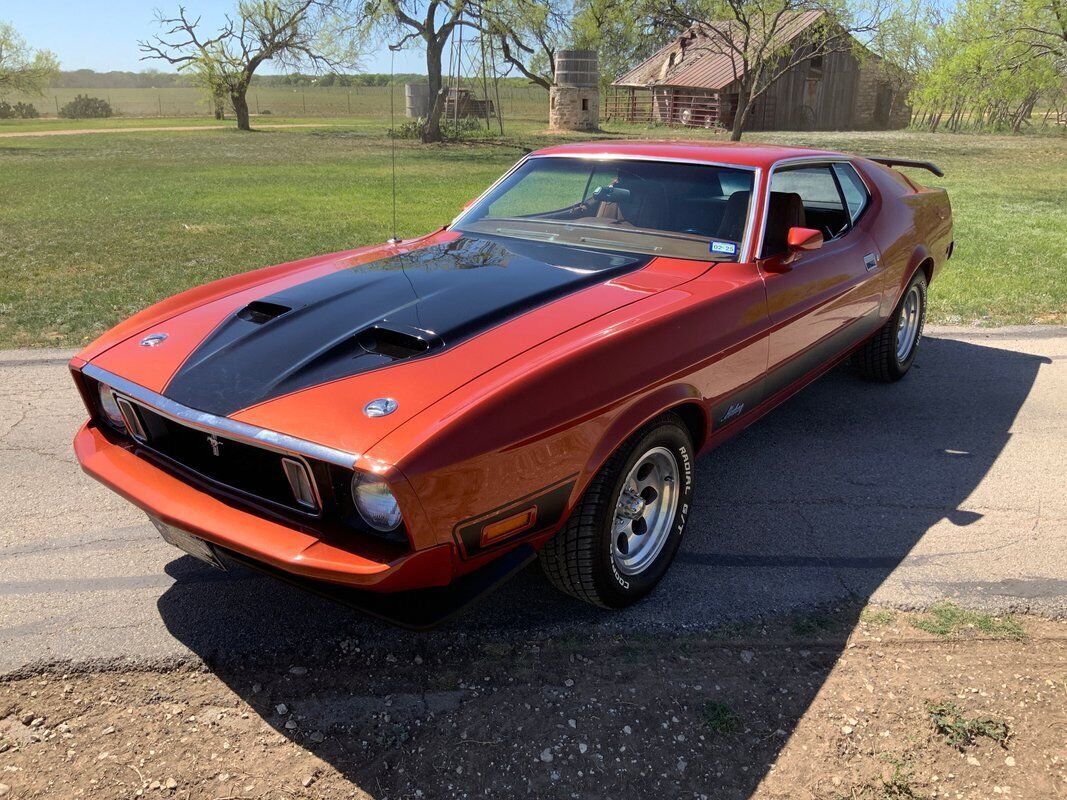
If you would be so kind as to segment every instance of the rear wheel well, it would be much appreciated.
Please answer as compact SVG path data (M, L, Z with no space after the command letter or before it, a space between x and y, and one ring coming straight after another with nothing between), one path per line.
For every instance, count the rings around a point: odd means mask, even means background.
M934 263L932 258L928 257L922 261L917 269L923 271L928 285L931 283L934 269Z
M694 402L685 402L668 410L679 418L689 433L695 449L699 451L703 444L707 429L707 421L705 412L699 404Z

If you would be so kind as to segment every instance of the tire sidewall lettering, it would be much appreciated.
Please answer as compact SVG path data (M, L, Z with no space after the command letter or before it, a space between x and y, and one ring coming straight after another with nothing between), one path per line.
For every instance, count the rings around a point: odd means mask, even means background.
M640 585L643 581L634 579L644 579L649 573L664 572L664 561L669 562L678 546L687 523L691 508L690 504L694 480L694 470L693 459L688 445L674 441L662 442L671 448L678 460L682 475L681 496L671 536L675 540L668 544L655 562L643 573L629 579L620 573L614 560L610 555L610 545L607 556L613 581L620 590L628 593L635 590L643 592Z

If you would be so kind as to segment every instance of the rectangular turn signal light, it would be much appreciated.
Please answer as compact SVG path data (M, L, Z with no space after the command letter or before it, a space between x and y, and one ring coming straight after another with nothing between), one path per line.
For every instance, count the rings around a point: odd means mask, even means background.
M535 524L537 516L537 507L533 506L518 513L486 525L482 528L481 545L484 547L501 539L529 529Z

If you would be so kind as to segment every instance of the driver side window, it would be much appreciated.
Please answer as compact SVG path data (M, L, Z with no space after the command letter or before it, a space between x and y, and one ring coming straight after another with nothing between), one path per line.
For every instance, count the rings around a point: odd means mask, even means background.
M838 183L828 163L784 168L775 171L771 180L771 202L768 210L763 257L784 252L784 245L788 230L776 230L780 227L805 227L820 230L828 241L847 233L852 220L841 194ZM798 207L790 214L773 213L778 205L790 205L802 207L802 214Z

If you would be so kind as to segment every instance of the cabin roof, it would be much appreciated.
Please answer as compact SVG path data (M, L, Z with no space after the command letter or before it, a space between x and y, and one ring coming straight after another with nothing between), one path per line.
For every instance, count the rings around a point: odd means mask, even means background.
M741 77L743 66L737 54L732 52L724 36L740 36L740 26L734 20L695 24L648 59L616 80L612 86L650 88L656 86L722 90ZM819 9L794 13L779 26L775 33L776 47L790 42L814 24L825 13Z

